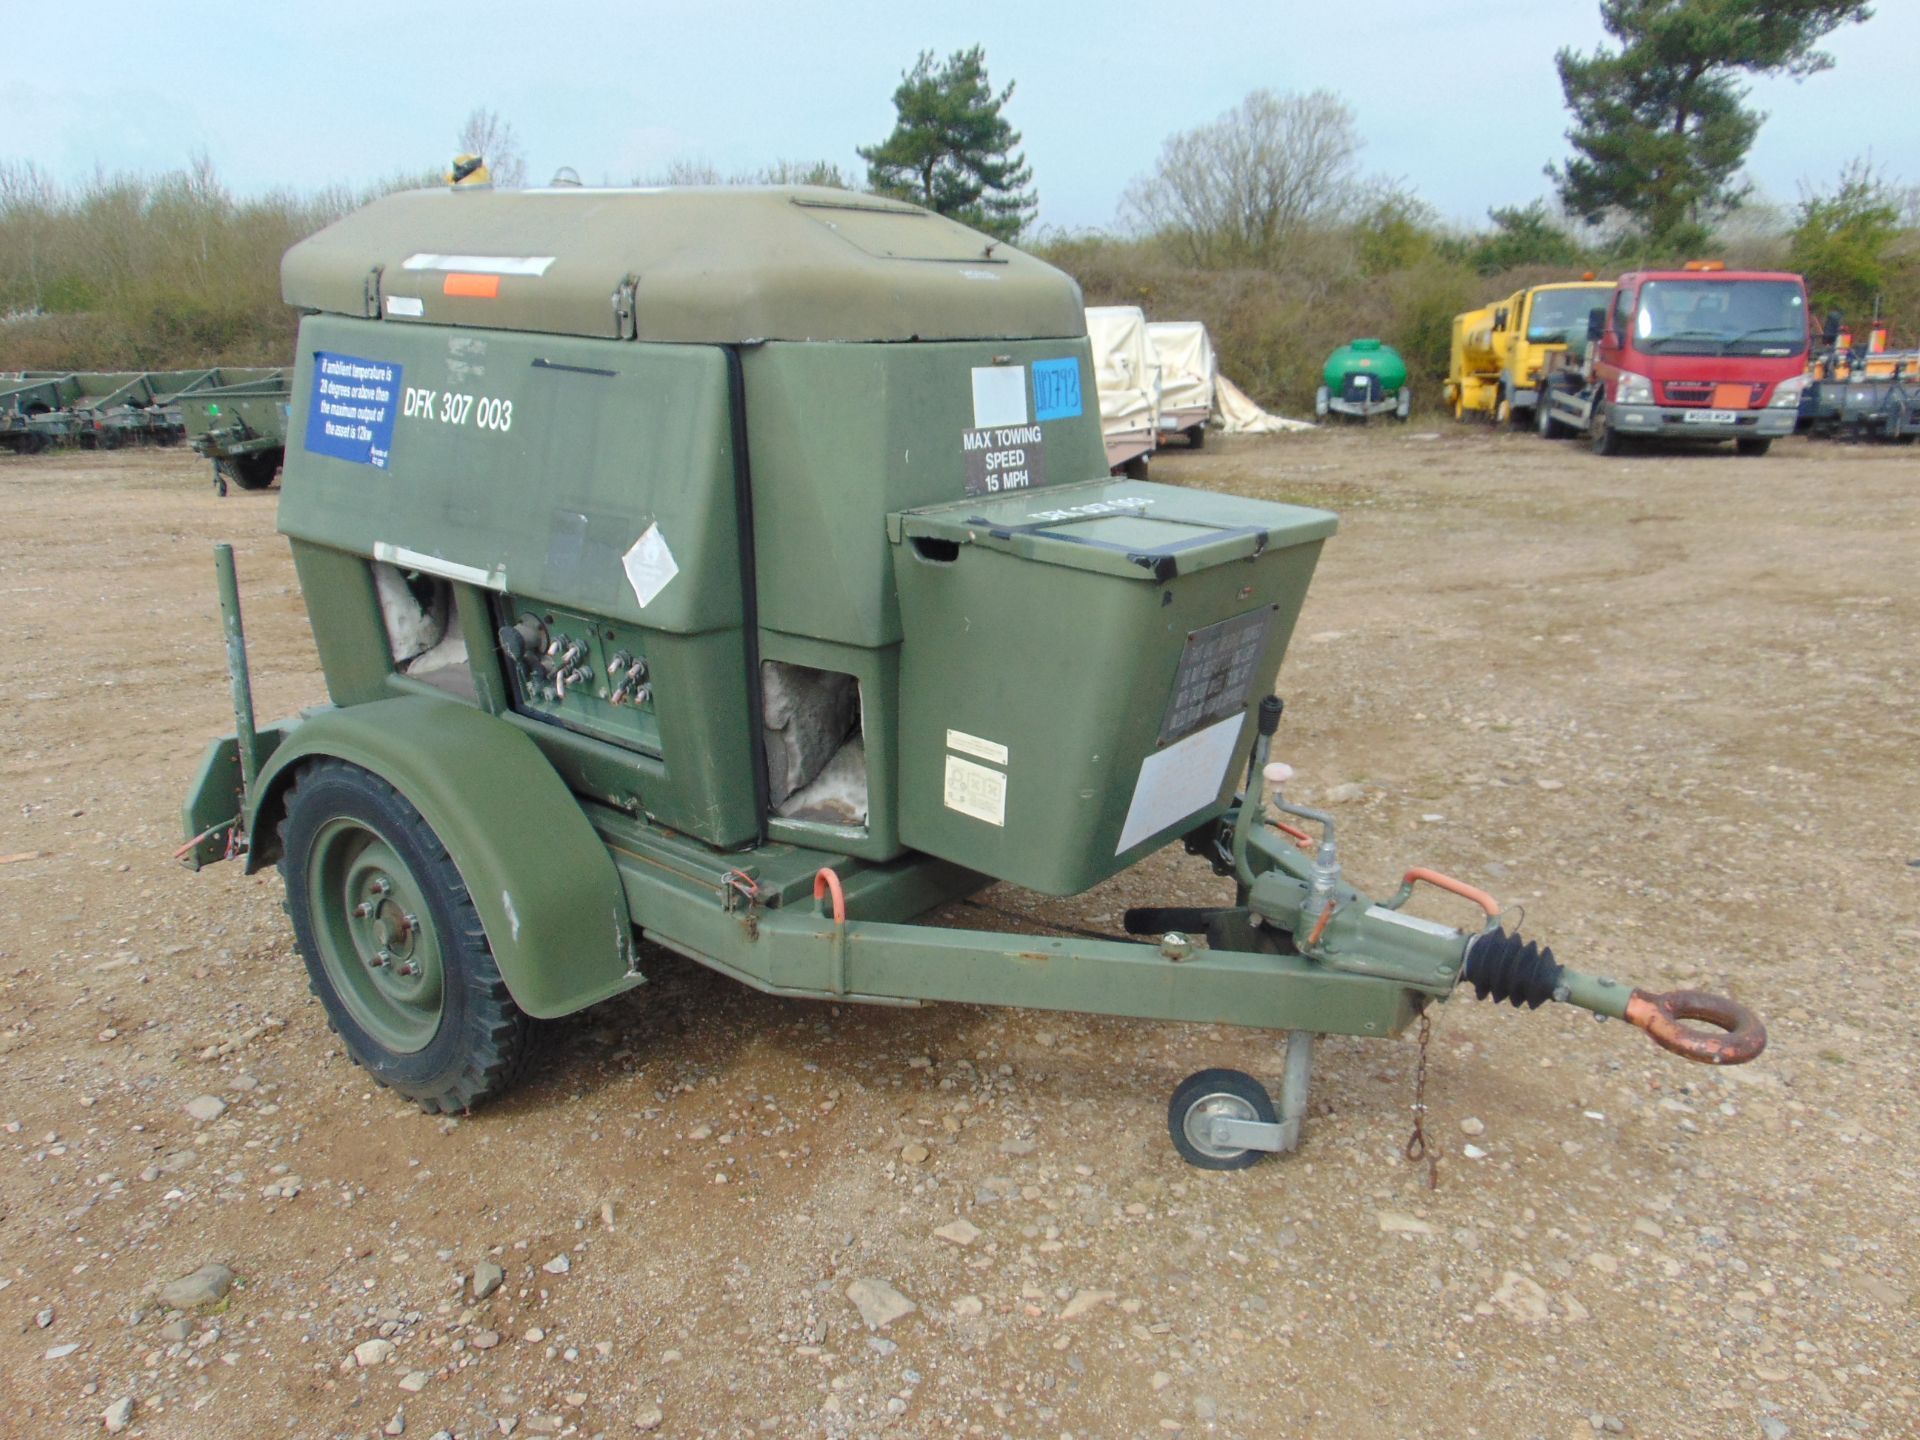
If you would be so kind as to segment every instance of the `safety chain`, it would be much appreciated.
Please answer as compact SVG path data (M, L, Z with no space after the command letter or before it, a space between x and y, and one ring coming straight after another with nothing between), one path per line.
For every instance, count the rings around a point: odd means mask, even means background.
M1404 1148L1404 1154L1409 1161L1427 1161L1429 1190L1438 1189L1438 1152L1429 1143L1424 1130L1427 1106L1425 1098L1431 1030L1431 1014L1423 1010L1421 1017L1418 1038L1419 1052L1416 1070L1415 1099L1412 1107L1414 1118L1412 1131Z

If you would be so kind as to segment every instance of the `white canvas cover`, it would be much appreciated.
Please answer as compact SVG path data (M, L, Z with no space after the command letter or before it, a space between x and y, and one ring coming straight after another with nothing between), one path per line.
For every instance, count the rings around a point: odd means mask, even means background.
M1216 378L1214 423L1226 434L1264 434L1310 430L1316 428L1312 423L1277 416L1263 410L1227 377L1221 375Z
M1141 431L1152 432L1158 423L1158 366L1152 361L1144 313L1138 306L1087 307L1085 315L1100 403L1103 432L1110 435Z
M1160 370L1160 407L1163 412L1189 411L1210 412L1213 407L1216 364L1212 342L1204 324L1198 321L1148 322L1146 329L1151 350Z

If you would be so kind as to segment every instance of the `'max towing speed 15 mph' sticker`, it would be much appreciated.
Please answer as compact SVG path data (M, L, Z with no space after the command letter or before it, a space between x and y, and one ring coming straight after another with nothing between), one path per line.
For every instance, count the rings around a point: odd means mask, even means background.
M977 496L1038 487L1046 484L1043 420L1080 414L1078 361L1039 361L1032 367L1039 404L1030 411L1027 366L974 367L971 372L974 426L962 432L966 495ZM1073 368L1069 387L1063 365Z

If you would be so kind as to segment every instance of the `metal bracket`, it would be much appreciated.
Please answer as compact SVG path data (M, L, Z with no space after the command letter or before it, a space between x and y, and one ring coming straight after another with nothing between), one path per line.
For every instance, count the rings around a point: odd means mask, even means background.
M629 274L615 288L610 301L613 314L615 338L629 341L637 336L637 276Z
M366 318L375 319L381 318L381 288L384 269L383 265L374 265L365 278L363 288L363 312Z
M1276 1123L1271 1123L1220 1116L1208 1119L1207 1141L1220 1149L1256 1150L1279 1153L1291 1152L1299 1147L1302 1121L1295 1117Z

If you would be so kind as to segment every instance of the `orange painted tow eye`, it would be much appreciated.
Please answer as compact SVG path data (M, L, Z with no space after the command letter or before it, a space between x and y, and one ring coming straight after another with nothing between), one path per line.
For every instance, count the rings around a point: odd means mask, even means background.
M1754 1013L1730 998L1692 990L1677 990L1658 995L1636 989L1627 1003L1625 1020L1646 1032L1658 1045L1684 1058L1708 1064L1727 1065L1746 1063L1758 1056L1768 1044L1765 1026ZM1701 1020L1725 1033L1688 1028L1679 1022Z
M833 995L842 996L847 995L848 947L846 902L841 881L834 869L823 867L816 871L813 889L813 898L817 904L831 895L831 916L835 925L829 940L829 989ZM822 915L830 913L823 906Z

